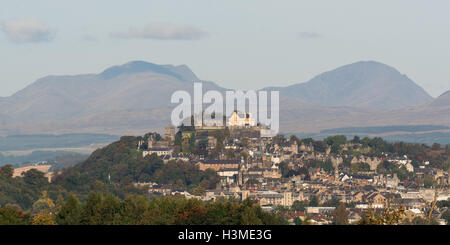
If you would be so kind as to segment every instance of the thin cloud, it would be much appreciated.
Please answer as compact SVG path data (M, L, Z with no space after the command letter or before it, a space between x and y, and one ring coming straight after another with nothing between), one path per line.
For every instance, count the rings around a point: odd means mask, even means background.
M145 39L168 40L194 40L202 38L208 35L207 33L197 28L190 26L184 25L180 25L157 23L146 25L142 30L134 28L130 28L129 30L122 32L115 32L110 34L111 36L116 38L131 39Z
M314 32L300 32L299 35L300 38L306 39L310 39L321 38L322 36L321 34Z
M10 20L6 21L2 24L2 29L11 41L18 43L48 42L54 39L54 31L35 20Z

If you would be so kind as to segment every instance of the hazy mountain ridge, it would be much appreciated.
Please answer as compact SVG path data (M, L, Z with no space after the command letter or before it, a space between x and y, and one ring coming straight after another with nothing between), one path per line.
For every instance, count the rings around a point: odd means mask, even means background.
M407 77L391 67L381 63L373 61L362 61L340 67L331 71L325 72L304 83L295 84L287 87L277 88L283 96L302 99L311 103L318 104L325 106L345 106L380 110L383 111L424 104L434 99L424 90Z
M11 123L20 123L59 120L65 120L113 110L138 110L151 109L170 105L170 97L173 92L180 89L190 91L194 88L192 84L196 77L187 66L156 65L144 62L131 62L121 66L112 67L97 75L93 74L69 76L48 76L38 80L24 89L1 101L0 115L8 115L8 117L1 117L2 120ZM222 90L223 89L210 82L204 82L205 88Z
M434 100L431 102L429 106L434 107L449 107L450 105L450 89L442 94Z
M171 111L176 105L170 103L171 94L177 90L193 91L193 81L199 80L187 66L158 65L141 61L134 61L124 65L111 67L98 74L90 74L70 76L48 76L40 79L10 97L0 98L0 135L52 133L101 133L121 135L128 134L141 134L151 130L157 130L169 123ZM434 100L420 87L393 68L377 62L356 62L316 76L308 82L274 89L280 90L280 116L281 132L317 132L321 130L334 128L394 125L450 125L450 92L445 93ZM226 91L212 82L203 81L203 91L212 90Z
M198 79L187 66L183 65L181 66L163 65L159 65L142 61L133 61L120 66L115 66L108 68L98 75L99 76L105 79L110 79L118 76L124 74L131 74L145 72L152 72L172 76L182 81L189 81L198 80Z

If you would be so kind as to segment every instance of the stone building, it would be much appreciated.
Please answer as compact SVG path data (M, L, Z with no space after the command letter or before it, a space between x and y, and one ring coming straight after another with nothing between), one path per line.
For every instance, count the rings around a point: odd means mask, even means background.
M175 140L175 127L173 125L169 124L165 129L165 139L171 146L174 142Z
M212 169L216 171L218 171L224 169L234 169L239 168L240 162L239 160L201 160L196 163L196 164L199 168L199 169L203 171L207 169Z
M256 191L258 192L254 192L246 193L246 195L242 195L243 197L245 196L249 197L254 200L255 200L262 206L270 205L275 206L283 206L288 207L292 206L293 202L297 200L301 200L303 199L303 195L295 195L294 196L292 192L282 192L282 193L274 191Z
M370 170L374 171L375 170L376 170L379 164L382 163L382 159L381 159L377 157L372 157L374 158L362 156L360 157L353 157L351 161L351 164L360 163L366 163L370 166Z
M237 111L234 111L233 115L228 119L228 123L227 126L232 127L251 127L256 126L255 120L252 117L250 113L241 113Z
M150 137L147 143L147 147L148 149L153 148L168 148L169 146L169 142L166 140L160 140L158 141Z
M312 144L310 144L306 145L302 142L300 146L300 151L313 152L314 150L314 148Z

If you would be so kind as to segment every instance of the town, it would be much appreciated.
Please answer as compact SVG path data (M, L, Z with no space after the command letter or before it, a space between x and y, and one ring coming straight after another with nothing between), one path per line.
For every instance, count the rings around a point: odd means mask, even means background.
M402 209L406 217L404 221L416 224L432 219L438 224L447 223L441 216L448 208L448 201L450 197L449 178L449 145L442 147L436 143L431 147L401 143L388 143L379 138L359 138L347 139L344 135L331 136L321 141L316 141L310 138L302 139L292 136L285 138L282 134L272 137L264 136L263 132L268 128L256 124L251 114L235 111L228 120L226 126L181 126L177 128L171 125L167 126L163 137L156 133L150 133L140 138L137 147L144 157L156 155L166 163L170 161L184 161L197 166L201 171L215 171L220 179L215 189L206 189L200 186L190 193L173 185L159 185L155 183L135 183L135 186L148 188L148 193L183 196L188 199L195 198L205 201L234 200L244 200L248 198L256 201L267 212L277 212L285 216L290 223L331 224L335 218L337 209L344 209L347 224L358 224L371 209L376 211Z

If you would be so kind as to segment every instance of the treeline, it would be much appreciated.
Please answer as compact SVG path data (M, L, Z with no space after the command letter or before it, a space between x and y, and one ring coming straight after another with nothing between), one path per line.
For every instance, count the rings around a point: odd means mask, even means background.
M123 199L129 194L146 194L147 190L133 185L138 182L150 182L163 185L168 184L179 190L186 190L190 192L201 192L207 189L214 189L219 181L218 175L213 171L200 171L197 166L190 163L172 161L165 163L155 154L142 158L142 152L136 150L138 137L123 137L118 141L97 150L85 161L55 173L51 184L41 171L31 170L25 173L23 177L12 178L13 170L11 165L0 167L0 207L8 204L17 205L24 210L30 210L32 206L38 199L42 191L46 191L49 197L55 200L60 196L66 200L71 192L84 199L92 191L99 192L104 194L111 193Z
M41 172L35 169L32 169L24 173L22 177L18 177L12 178L14 170L11 165L6 165L1 167L0 168L0 207L3 207L7 205L11 205L23 210L30 210L35 202L39 199L42 191L46 191L50 195L55 198L59 195L64 195L65 191L60 185L53 185L48 182L48 178Z
M279 215L264 213L260 206L248 199L240 203L231 201L211 202L204 202L197 199L189 199L170 197L164 197L149 199L141 195L132 195L123 200L111 195L104 196L99 193L91 193L82 204L73 194L65 202L54 204L52 200L45 196L40 199L40 204L35 206L32 212L25 212L10 206L0 208L0 225L281 225L287 223Z

